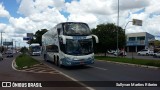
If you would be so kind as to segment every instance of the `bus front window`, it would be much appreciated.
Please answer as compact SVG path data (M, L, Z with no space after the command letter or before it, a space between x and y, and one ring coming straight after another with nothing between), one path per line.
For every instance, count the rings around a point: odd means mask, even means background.
M93 48L91 47L93 47L92 43L92 39L80 40L78 40L68 39L66 45L66 53L72 55L85 55L93 53Z
M83 23L67 23L65 24L64 25L64 34L67 35L90 35L91 33L90 29L89 29L88 25L87 25Z
M40 47L41 46L34 46L33 48L32 46L32 51L35 52L37 52L41 50Z

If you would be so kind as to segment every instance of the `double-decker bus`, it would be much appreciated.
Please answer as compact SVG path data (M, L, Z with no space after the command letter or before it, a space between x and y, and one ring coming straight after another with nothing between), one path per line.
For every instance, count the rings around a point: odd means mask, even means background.
M54 62L57 66L63 66L61 65L68 66L85 65L89 64L93 64L94 62L93 42L94 39L97 44L98 42L98 38L96 35L92 35L91 31L89 27L86 23L80 22L64 22L58 24L53 28L42 35L42 54L45 61L50 61Z

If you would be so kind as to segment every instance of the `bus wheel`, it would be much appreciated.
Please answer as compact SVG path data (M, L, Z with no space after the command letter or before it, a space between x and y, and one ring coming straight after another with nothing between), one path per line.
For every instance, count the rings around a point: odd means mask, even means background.
M45 53L44 56L44 61L47 61L47 57Z
M53 64L55 64L56 66L57 63L55 55L53 59Z
M59 67L63 66L60 64L60 62L59 57L57 57L56 63L57 61L56 65Z

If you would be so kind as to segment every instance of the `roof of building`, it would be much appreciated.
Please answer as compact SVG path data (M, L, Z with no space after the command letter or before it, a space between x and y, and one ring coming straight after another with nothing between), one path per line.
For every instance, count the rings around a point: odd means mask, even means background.
M136 33L129 33L128 32L127 37L135 37L140 36L144 36L148 35L153 37L155 36L147 32L138 32Z

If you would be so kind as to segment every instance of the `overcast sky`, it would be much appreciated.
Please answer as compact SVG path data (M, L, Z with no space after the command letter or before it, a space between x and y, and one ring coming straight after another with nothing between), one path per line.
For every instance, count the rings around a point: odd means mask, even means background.
M0 31L3 32L3 41L5 38L8 42L12 39L13 39L19 42L22 46L26 44L23 40L23 37L25 37L27 32L28 33L34 33L38 30L46 28L47 29L49 29L53 27L58 23L68 21L78 21L85 22L89 24L90 28L95 28L97 24L106 23L113 23L117 24L117 4L118 0L0 0ZM132 21L132 19L138 19L143 20L143 25L142 27L138 26L134 26L130 22L126 28L126 33L143 32L147 32L152 34L156 36L156 40L157 39L159 39L157 36L160 36L160 1L158 0L119 0L120 12L119 24L123 29L128 21Z

